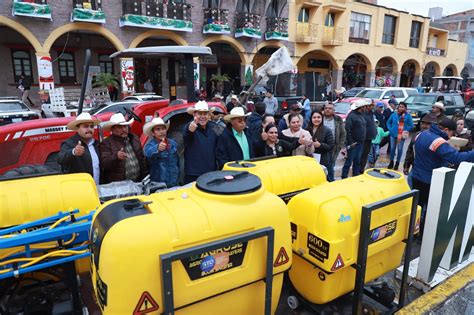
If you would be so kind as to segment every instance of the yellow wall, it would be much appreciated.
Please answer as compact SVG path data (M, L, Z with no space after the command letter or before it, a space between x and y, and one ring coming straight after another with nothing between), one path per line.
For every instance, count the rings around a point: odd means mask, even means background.
M298 64L300 73L306 71L306 54L316 50L323 50L332 57L328 58L320 54L321 59L332 60L333 68L341 70L346 59L351 55L355 53L361 54L367 61L367 71L374 71L377 63L382 57L390 57L395 60L394 73L400 72L404 63L409 60L413 61L416 66L416 73L421 74L426 64L431 61L435 61L439 65L441 73L447 65L454 64L458 72L462 69L467 51L467 44L447 41L447 31L430 28L429 19L390 9L348 0L343 5L338 4L345 1L338 1L322 0L320 6L310 8L310 23L317 24L316 41L311 43L295 42L295 60L302 61ZM349 31L351 12L356 12L371 15L371 25L369 39L369 44L361 44L349 42ZM331 11L336 13L335 27L343 27L342 46L332 46L322 45L323 28L326 14ZM392 15L397 17L394 45L382 44L383 27L385 15ZM305 1L299 0L289 0L289 13L290 21L289 28L290 40L295 41L296 35L296 24L299 12ZM438 48L447 50L447 56L430 56L426 54L426 49L429 43L429 34L433 35L438 32ZM409 47L411 27L413 20L423 23L420 37L420 44L418 48Z

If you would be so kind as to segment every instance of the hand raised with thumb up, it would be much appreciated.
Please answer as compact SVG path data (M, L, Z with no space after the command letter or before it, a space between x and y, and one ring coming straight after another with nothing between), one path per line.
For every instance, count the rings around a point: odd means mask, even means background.
M84 153L85 149L81 142L82 141L78 141L77 145L74 147L73 154L76 156L82 156Z
M197 122L197 118L193 118L195 119L190 123L189 128L188 128L190 132L195 132L195 131L197 128L198 127Z
M123 160L126 159L127 156L126 151L125 153L123 146L117 153L117 157L119 160Z

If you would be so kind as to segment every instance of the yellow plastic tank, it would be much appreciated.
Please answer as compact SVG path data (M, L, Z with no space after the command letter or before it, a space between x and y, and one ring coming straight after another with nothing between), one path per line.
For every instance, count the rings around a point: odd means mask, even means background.
M307 300L316 304L325 304L353 290L356 270L350 266L357 262L358 246L362 206L406 192L410 190L403 174L394 171L369 169L362 175L318 186L294 197L288 205L292 232L293 265L289 273L290 280L298 292ZM403 240L407 238L412 198L373 211L371 220L366 275L365 282L370 281L399 266L405 247ZM417 213L419 221L420 208Z
M247 172L223 171L204 174L190 187L143 196L115 200L104 204L94 216L91 232L92 247L92 280L98 305L104 314L136 314L143 312L167 313L163 297L173 295L175 314L263 314L265 298L265 277L267 258L267 237L261 237L253 240L241 241L211 251L199 249L197 253L179 259L171 264L171 272L162 272L161 255L174 253L270 227L274 230L273 258L269 262L273 267L272 314L276 310L282 286L283 274L291 265L291 241L288 211L284 201L263 189L259 178ZM171 274L173 290L163 293L164 277Z
M290 157L271 157L256 159L251 161L229 162L224 165L224 170L244 170L260 177L266 190L279 196L287 202L295 195L305 190L327 182L325 173L322 166L313 158L304 156L292 156Z
M93 178L88 174L65 174L63 175L50 175L27 178L23 178L0 181L0 203L1 207L0 216L0 228L9 227L45 218L56 214L60 211L67 211L70 209L79 209L80 215L84 215L97 208L100 204L97 190Z

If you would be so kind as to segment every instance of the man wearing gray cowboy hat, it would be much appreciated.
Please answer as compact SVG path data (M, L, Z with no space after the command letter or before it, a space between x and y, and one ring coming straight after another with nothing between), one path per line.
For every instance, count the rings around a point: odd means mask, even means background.
M96 184L100 184L100 163L98 143L94 138L94 129L101 121L95 118L94 118L88 113L82 113L66 125L68 129L76 131L76 134L63 142L58 156L58 163L61 165L62 173L89 173L93 178Z
M103 171L104 183L127 180L138 181L142 180L147 173L147 169L145 160L140 141L138 137L130 132L129 126L133 123L133 119L127 122L122 113L117 113L111 116L110 121L103 123L103 131L110 131L111 135L104 140L100 145L101 159L101 166Z
M210 110L206 101L199 101L194 106L187 109L188 114L193 115L193 120L186 124L183 130L184 150L184 184L195 181L199 176L205 173L216 170L216 159L215 152L218 136L216 132L216 124L210 120Z
M240 107L236 107L231 110L230 114L226 115L224 119L228 125L224 130L217 140L216 155L217 164L219 169L223 169L222 168L226 162L238 160L246 160L255 157L251 137L246 126L246 117L250 114L245 114L244 109Z

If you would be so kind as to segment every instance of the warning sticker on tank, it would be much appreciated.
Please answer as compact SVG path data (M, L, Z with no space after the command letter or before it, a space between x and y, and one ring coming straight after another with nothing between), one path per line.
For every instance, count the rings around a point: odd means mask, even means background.
M309 254L315 258L322 262L329 257L329 254L330 244L322 239L310 233L308 233L307 244L307 246L309 250Z
M196 280L211 275L237 267L242 265L247 246L247 242L242 242L226 247L202 253L198 255L182 259L181 261L186 270L191 280Z
M297 225L291 222L290 227L291 225L291 233L292 243L296 240L297 236Z
M370 240L369 244L371 244L381 240L392 235L396 230L397 221L395 220L388 223L378 227L370 231Z

